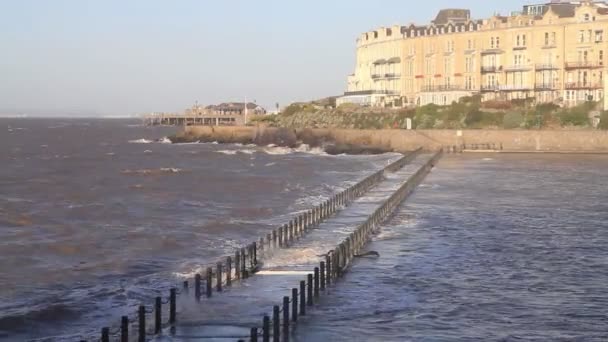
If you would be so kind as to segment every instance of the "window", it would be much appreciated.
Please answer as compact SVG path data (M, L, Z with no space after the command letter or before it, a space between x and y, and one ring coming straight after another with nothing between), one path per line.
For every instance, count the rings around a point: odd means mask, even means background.
M491 41L490 45L491 49L494 49L495 45L495 42L494 37L491 37Z
M551 34L551 39L550 44L553 46L557 45L556 44L556 34L557 33L553 32Z
M516 46L519 47L520 45L520 35L517 35L516 40Z
M499 37L496 37L496 47L497 49L500 48L500 42Z
M545 34L545 39L544 43L546 47L547 46L549 45L549 34L547 31Z
M583 43L584 41L584 30L579 30L578 39L578 43Z
M603 66L603 62L604 56L603 50L600 50L599 53L599 65L602 66Z
M585 21L589 21L590 19L590 15L588 14L584 14L584 16L583 20Z
M595 31L595 41L596 43L603 42L603 30L599 30Z
M526 35L524 35L526 34L522 35L522 46L526 46Z

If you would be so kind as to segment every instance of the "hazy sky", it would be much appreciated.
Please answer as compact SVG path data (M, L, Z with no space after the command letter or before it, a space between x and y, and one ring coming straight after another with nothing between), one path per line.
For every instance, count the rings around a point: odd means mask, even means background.
M21 110L53 113L93 113L118 115L155 111L180 111L197 100L201 103L254 100L266 107L343 93L346 83L346 78L354 69L355 40L359 33L382 26L429 22L439 9L453 7L470 8L474 18L486 17L496 12L505 13L518 9L529 1L506 0L300 0L96 0L0 0L0 111Z

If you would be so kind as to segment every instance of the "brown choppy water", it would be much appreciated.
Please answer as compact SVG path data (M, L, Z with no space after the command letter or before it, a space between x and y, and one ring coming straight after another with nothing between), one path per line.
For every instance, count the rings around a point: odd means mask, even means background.
M133 313L136 305L146 302L184 277L192 275L209 262L264 234L299 211L304 210L383 166L396 155L390 154L371 156L328 156L317 150L210 144L165 144L154 140L173 133L174 129L140 127L138 122L123 120L0 119L0 144L5 152L0 155L0 314L0 340L41 339L73 341L90 334L96 335L103 325L117 325L120 315Z
M358 259L351 271L329 295L322 298L321 304L297 330L296 341L608 341L608 177L608 155L484 155L446 156L374 239L367 249L380 251L379 259Z

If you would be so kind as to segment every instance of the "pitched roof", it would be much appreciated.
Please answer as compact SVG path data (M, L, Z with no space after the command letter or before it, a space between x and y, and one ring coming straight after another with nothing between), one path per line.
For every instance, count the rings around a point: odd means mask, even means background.
M466 9L443 9L438 12L436 18L432 22L437 25L441 25L446 24L450 21L467 21L470 17L470 10Z
M553 11L556 15L561 18L566 18L573 17L575 16L576 6L578 5L566 3L555 3L549 5L549 10Z

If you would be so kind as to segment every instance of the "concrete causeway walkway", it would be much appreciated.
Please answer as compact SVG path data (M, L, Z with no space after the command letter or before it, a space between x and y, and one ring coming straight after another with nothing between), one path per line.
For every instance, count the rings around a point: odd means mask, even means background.
M283 296L290 296L293 288L299 288L299 282L306 279L306 275L311 273L325 258L325 253L332 250L356 229L358 225L366 221L369 215L376 209L416 172L433 157L433 154L420 154L413 161L394 173L387 173L385 179L367 193L325 221L287 248L273 250L263 255L261 271L248 279L234 282L232 286L220 293L214 292L211 298L203 298L197 303L194 298L193 290L178 297L177 325L165 330L163 335L155 337L152 341L227 341L248 340L251 327L261 327L264 314L272 315L272 306L281 304Z

